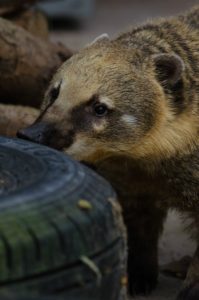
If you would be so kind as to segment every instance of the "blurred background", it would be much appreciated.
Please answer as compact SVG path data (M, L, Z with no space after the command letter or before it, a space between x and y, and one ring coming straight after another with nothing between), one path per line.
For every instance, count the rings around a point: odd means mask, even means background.
M199 4L199 0L117 0L49 0L41 2L39 5L44 12L50 17L50 24L53 30L52 37L55 40L61 40L69 47L77 50L94 39L94 38L102 33L107 33L112 37L130 26L155 17L174 15L177 13L185 11L194 5Z

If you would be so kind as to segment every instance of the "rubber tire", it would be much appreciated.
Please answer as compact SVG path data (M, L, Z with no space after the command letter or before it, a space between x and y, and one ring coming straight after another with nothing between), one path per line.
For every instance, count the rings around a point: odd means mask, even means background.
M115 193L107 182L85 166L73 160L61 153L47 147L21 140L0 137L0 270L0 292L12 292L19 295L50 295L64 296L67 300L77 299L86 300L115 300L125 298L125 288L121 284L121 279L126 273L126 245L125 232L120 214L116 208L118 206Z

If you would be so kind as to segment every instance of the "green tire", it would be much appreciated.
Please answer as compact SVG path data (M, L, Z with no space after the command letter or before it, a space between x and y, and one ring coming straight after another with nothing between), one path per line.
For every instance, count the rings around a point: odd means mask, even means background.
M55 299L80 300L114 300L125 299L126 295L125 281L126 269L126 244L125 231L115 193L109 184L102 178L85 166L54 150L22 140L0 137L0 293L18 295L32 295L36 297L52 295Z

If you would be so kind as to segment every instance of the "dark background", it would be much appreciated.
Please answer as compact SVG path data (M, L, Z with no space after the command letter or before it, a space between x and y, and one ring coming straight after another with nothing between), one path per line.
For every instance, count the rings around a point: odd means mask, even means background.
M53 39L60 40L60 39L70 47L74 49L79 49L94 39L94 38L102 33L108 33L111 37L121 31L125 30L131 25L133 25L155 17L160 17L173 15L185 11L195 5L199 4L199 0L97 0L93 1L93 7L89 15L85 18L80 23L76 28L70 29L66 27L61 29L52 35Z

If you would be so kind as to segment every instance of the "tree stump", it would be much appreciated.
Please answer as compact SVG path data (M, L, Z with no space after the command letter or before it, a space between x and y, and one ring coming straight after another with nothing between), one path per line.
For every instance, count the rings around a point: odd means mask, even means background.
M14 105L8 105L0 104L0 135L11 137L16 137L16 135L17 131L23 128L28 126L34 122L38 116L40 111L36 109L31 107L26 107Z
M5 19L0 18L0 71L1 69L0 78L0 102L26 105L29 106L39 107L44 94L44 92L52 76L61 64L72 55L71 51L61 45L54 44L49 41L37 38L22 28L13 24Z
M23 9L31 6L37 2L39 1L37 0L1 0L0 7L0 16L4 16Z

